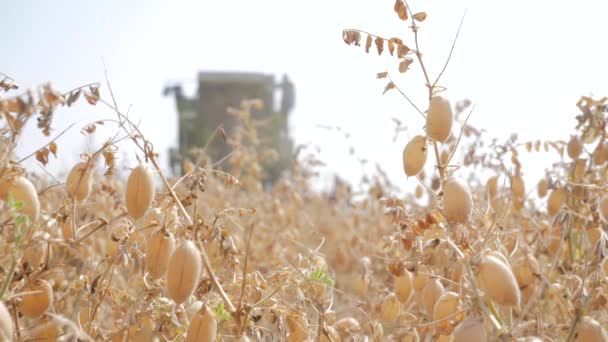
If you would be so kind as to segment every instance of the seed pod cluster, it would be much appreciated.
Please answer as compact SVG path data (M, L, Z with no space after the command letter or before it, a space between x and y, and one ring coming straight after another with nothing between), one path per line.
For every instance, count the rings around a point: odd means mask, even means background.
M201 256L199 251L192 241L186 241L179 246L174 252L169 262L166 287L169 296L176 304L180 304L186 301L193 293L198 283L202 270Z
M451 178L443 183L443 214L448 222L463 224L469 220L473 206L472 195L468 186L464 181L455 178Z
M480 286L493 301L501 305L508 306L519 306L520 302L520 291L515 277L509 266L499 258L493 255L485 255L479 266L479 280Z
M453 115L450 102L446 99L440 96L435 96L431 98L426 119L426 129L428 137L435 141L444 143L450 137L453 121Z
M405 173L408 177L415 176L421 172L424 167L427 157L426 136L417 135L411 139L405 147L403 151L403 168Z
M74 199L78 201L83 201L87 199L91 191L92 185L92 179L90 170L90 166L85 162L80 162L73 167L68 175L66 182L66 188L69 196Z
M22 292L34 292L22 296L17 309L26 317L35 319L40 317L51 307L53 300L53 291L51 285L45 280L38 279L38 280L32 282L25 286Z
M126 197L126 204L129 215L136 220L142 217L150 207L154 196L154 179L152 173L145 164L140 164L132 170L127 180Z
M27 215L32 222L37 221L40 213L40 204L37 192L33 184L26 178L22 176L16 176L12 178L0 181L0 198L5 201L8 201L10 195L12 195L13 200L21 202L23 205L21 212L25 215Z
M170 259L175 250L175 240L172 233L159 229L153 232L147 239L147 250L145 258L146 265L146 269L150 276L154 280L160 278L166 273L169 266Z
M215 341L217 334L217 322L213 313L206 304L194 315L194 316L190 323L187 334L186 338L186 342L205 341Z

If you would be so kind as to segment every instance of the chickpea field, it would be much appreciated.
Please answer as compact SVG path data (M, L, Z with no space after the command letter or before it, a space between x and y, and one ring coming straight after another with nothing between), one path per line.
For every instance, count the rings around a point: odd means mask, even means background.
M571 116L572 135L562 139L521 141L516 134L501 142L468 122L476 114L474 100L449 98L441 81L457 48L459 27L444 65L425 65L425 52L419 49L420 32L428 13L414 10L406 1L396 0L391 10L402 23L404 37L382 37L356 27L342 30L342 39L355 53L389 55L398 62L397 70L380 71L369 82L383 82L379 90L401 95L411 138L395 158L404 167L401 180L391 179L381 170L364 181L362 189L354 192L350 184L337 182L331 192L312 190L320 161L315 154L296 148L294 163L272 185L264 182L264 165L278 154L265 145L252 112L270 104L248 98L225 112L239 123L233 130L217 127L208 144L226 144L233 151L220 160L210 160L203 145L194 152L195 158L182 160L182 175L164 173L153 138L117 106L109 79L62 92L49 83L24 89L11 75L0 74L0 341L442 341L446 342L517 341L608 341L608 97L571 95L578 111ZM96 144L94 152L83 153L65 176L42 171L49 162L59 163L67 153L52 122L55 109L67 111L76 103L108 108L113 115L77 128L86 136L96 136L98 127L111 128L116 134ZM424 76L418 86L429 93L426 103L415 103L393 78L417 67ZM28 141L23 128L35 125L48 141L29 155L17 156L15 149ZM544 177L533 180L523 175L531 169L522 156L547 154ZM138 158L134 163L116 157L123 151ZM27 160L35 160L42 168L25 167ZM119 166L130 169L125 178L117 173Z

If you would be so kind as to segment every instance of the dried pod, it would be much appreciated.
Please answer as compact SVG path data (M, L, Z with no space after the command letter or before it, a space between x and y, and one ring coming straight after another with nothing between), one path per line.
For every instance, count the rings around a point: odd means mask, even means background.
M443 183L443 214L448 222L463 224L469 220L472 210L473 204L471 192L467 184L459 179L451 178Z
M174 300L175 304L180 304L186 301L193 293L197 285L202 272L202 268L200 252L192 241L186 241L177 248L171 257L167 274L167 279L166 286L169 297Z
M14 327L13 322L10 314L4 303L0 301L0 339L3 341L13 341Z
M600 216L603 221L607 223L608 223L608 195L605 195L599 199L598 208L600 212Z
M53 291L51 285L45 280L38 279L37 281L31 282L25 286L22 292L36 292L23 295L17 309L26 317L35 319L40 317L51 307L53 300Z
M145 164L141 164L132 170L132 171L127 180L126 197L126 204L129 215L136 220L144 216L149 207L151 206L154 195L154 179L152 173Z
M435 278L428 281L426 285L422 291L422 303L427 314L430 318L433 314L435 304L439 298L444 292L444 288L439 279Z
M405 302L409 299L414 289L413 280L413 276L409 271L405 270L402 274L394 278L394 290L396 294L400 301Z
M593 160L596 165L601 165L608 161L608 147L606 143L605 142L601 142L597 147L593 153Z
M338 333L343 339L348 338L353 338L353 336L358 334L362 331L358 320L352 317L345 317L335 322L333 326Z
M146 269L150 276L154 280L160 278L166 273L169 265L169 261L175 249L175 240L172 233L158 229L149 236L147 240L147 250L145 258L146 265Z
M498 189L498 176L493 176L488 179L486 187L487 188L487 192L489 199L494 199L496 196Z
M444 293L440 296L435 304L433 311L433 320L435 321L440 320L445 317L455 314L458 310L459 301L460 301L458 293L450 291Z
M428 277L426 274L422 273L416 273L413 280L414 290L419 293L422 292L428 281Z
M483 322L474 318L467 318L458 324L458 325L454 330L452 334L452 342L483 342L487 341L486 334L484 329Z
M405 173L408 177L417 175L421 172L424 167L427 157L426 136L417 135L411 139L405 147L403 151L403 168Z
M63 335L62 327L60 323L56 321L52 320L47 322L38 324L30 333L29 337L31 340L43 342L52 342L57 341L59 337Z
M432 139L438 142L445 142L450 137L453 121L453 115L450 102L446 99L440 96L433 96L430 102L426 120L426 127L427 135Z
M520 300L520 291L515 277L509 266L494 255L486 255L481 262L479 266L479 276L480 286L491 299L500 305L511 306L519 306Z
M575 136L571 136L571 138L568 143L567 146L567 153L570 158L574 160L578 158L582 152L583 151L583 147L581 141Z
M573 162L573 165L570 172L570 176L571 176L573 180L577 181L581 180L584 176L586 172L587 166L587 160L585 159L577 159L577 160Z
M186 313L187 315L189 320L191 321L196 314L203 308L203 302L199 300L195 300L197 301L193 301L186 309Z
M517 198L522 199L525 195L525 184L522 176L520 175L516 175L512 177L511 178L511 190L513 195Z
M355 291L360 297L365 297L367 294L369 283L369 279L365 276L358 276L355 281L354 285Z
M37 192L33 184L26 178L22 176L18 176L8 180L4 180L0 182L0 196L6 202L9 198L9 194L12 195L13 200L21 202L23 205L21 212L25 215L27 215L32 222L37 221L40 213L40 204Z
M73 232L72 228L72 218L68 217L65 222L61 223L61 228L62 234L64 241L67 241L74 240Z
M303 341L307 339L309 334L308 330L309 326L308 321L303 313L295 311L290 311L287 315L286 320L289 333L287 340L291 342L299 341Z
M80 162L73 167L68 175L66 182L66 189L70 197L78 201L83 201L87 199L91 191L92 185L92 179L89 165L85 162Z
M559 188L552 191L547 200L547 211L550 216L554 216L558 213L566 199L566 190L563 188Z
M213 313L206 304L198 312L191 321L187 333L186 342L201 341L215 341L217 334L217 322Z
M385 323L392 323L398 318L401 313L401 303L397 297L394 293L390 293L383 298L382 307L382 321Z
M539 198L541 198L545 197L548 191L548 180L545 178L544 178L540 180L537 187L537 193Z
M608 341L608 334L604 328L595 320L591 317L585 316L580 321L577 328L578 336L578 341L585 342L604 342Z
M26 266L30 268L36 268L43 264L46 253L47 245L46 241L38 240L33 240L30 245L29 245L24 249L23 254L21 261L21 265L25 268Z
M536 278L535 274L535 270L537 266L537 262L533 256L519 258L515 261L512 268L514 276L515 276L520 289L524 288L534 283L534 281Z

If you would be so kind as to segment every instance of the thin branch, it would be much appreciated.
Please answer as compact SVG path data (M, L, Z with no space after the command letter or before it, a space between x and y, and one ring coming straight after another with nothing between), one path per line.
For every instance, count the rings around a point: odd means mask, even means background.
M457 141L446 162L446 165L448 165L453 157L455 153L460 141L465 128L469 119L475 108L475 105L473 105L473 106L469 112L465 120L459 135Z
M390 81L394 85L396 90L403 96L414 109L426 120L426 116L425 115L413 102L397 85L393 80L389 73L387 75Z
M445 71L446 70L451 58L457 41L467 12L466 8L465 11L462 17L456 34L454 39L447 59L441 71L432 85L432 88L435 88L439 80Z

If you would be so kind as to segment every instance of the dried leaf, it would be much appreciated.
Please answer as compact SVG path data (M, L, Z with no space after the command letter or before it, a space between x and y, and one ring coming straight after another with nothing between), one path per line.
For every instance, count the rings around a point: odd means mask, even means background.
M57 157L57 144L55 142L51 142L48 147L48 148L52 154L56 157Z
M376 47L379 55L382 55L383 49L383 47L384 39L380 37L376 37L375 42Z
M399 71L400 73L404 73L408 70L410 65L413 63L413 59L408 57L404 59L399 63Z
M427 15L425 12L419 12L413 15L414 20L419 21L417 22L422 22L426 19Z
M96 125L94 124L90 124L86 126L81 130L81 133L85 135L88 134L93 134L96 130Z
M369 53L369 51L372 45L372 36L370 35L368 35L366 40L365 51L367 53Z
M355 30L354 32L353 30L353 39L355 46L360 46L361 35L360 32Z
M78 100L82 92L81 89L79 89L69 94L67 101L67 103L68 107L69 107Z
M348 45L350 45L352 44L354 40L354 36L352 31L350 30L343 30L343 38L344 42Z
M404 58L411 50L404 44L398 44L397 51L397 57L400 58Z
M408 19L407 9L404 2L401 0L396 0L394 7L394 11L396 12L400 19L404 21Z
M391 40L389 40L388 43L388 49L391 56L393 55L395 49L395 45L393 41Z
M383 93L383 95L390 90L396 88L395 84L393 82L389 82L385 87Z
M37 150L35 155L36 159L41 163L46 166L48 163L48 159L49 151L47 148L43 148L39 150Z
M383 79L387 77L388 76L388 72L387 71L383 72L377 73L376 78L379 79Z

